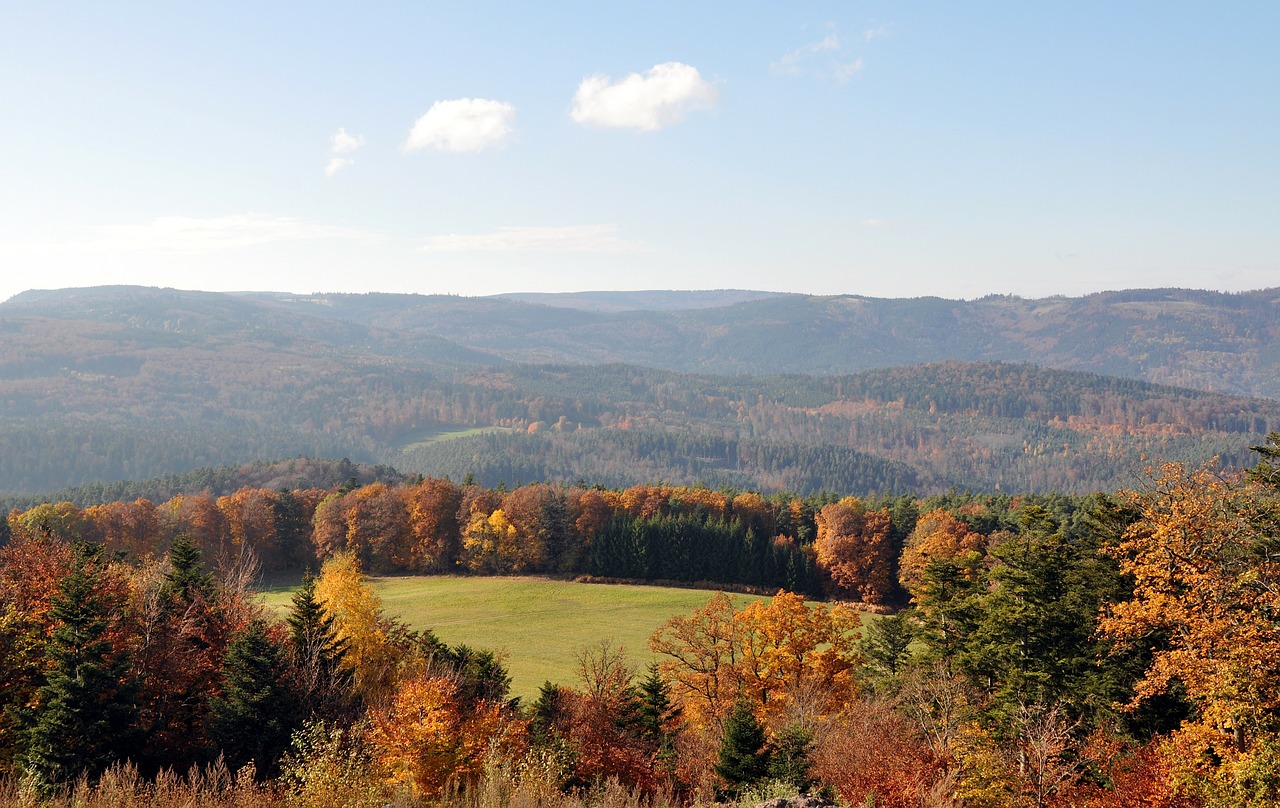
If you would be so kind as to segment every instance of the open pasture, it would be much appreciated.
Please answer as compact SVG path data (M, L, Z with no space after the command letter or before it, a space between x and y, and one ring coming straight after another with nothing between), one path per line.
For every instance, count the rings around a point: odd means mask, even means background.
M573 685L578 657L584 648L604 640L623 646L640 673L655 658L648 649L648 636L670 616L702 606L713 593L709 591L654 586L580 583L532 577L495 577L406 576L370 578L388 613L415 628L431 628L444 642L501 651L512 677L511 693L532 700L545 680ZM291 588L278 586L265 592L264 602L282 611L288 606ZM741 607L760 597L734 594L735 605Z

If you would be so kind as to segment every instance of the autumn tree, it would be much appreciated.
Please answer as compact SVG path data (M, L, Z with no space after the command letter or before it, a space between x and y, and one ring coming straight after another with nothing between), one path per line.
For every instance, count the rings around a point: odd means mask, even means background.
M514 756L525 742L524 723L513 718L499 705L482 702L463 712L456 698L456 687L451 679L444 677L427 677L408 680L398 688L388 706L372 711L366 739L389 783L407 785L418 798L431 799L439 795L447 783L473 784L480 777L490 748Z
M986 537L976 531L944 509L938 508L920 516L913 530L908 536L899 561L899 581L913 596L921 588L926 566L932 562L949 562L959 557L982 551L986 542Z
M887 511L869 511L861 501L851 496L821 508L816 517L817 535L814 546L819 566L829 575L837 590L849 593L867 603L877 604L885 602L891 595L895 578L895 560L890 535L890 518Z
M402 655L391 635L394 626L383 614L381 602L366 581L355 552L344 551L335 554L325 561L315 587L315 598L327 613L333 616L338 640L345 645L346 657L352 667L355 689L367 701L375 703L393 690Z
M1103 630L1120 642L1143 643L1151 637L1163 637L1137 690L1135 702L1158 697L1178 687L1197 709L1173 734L1168 748L1178 776L1211 805L1262 806L1280 801L1280 781L1273 774L1280 762L1276 741L1280 728L1280 629L1273 617L1280 612L1280 562L1275 539L1277 492L1270 479L1270 456L1264 453L1264 468L1249 482L1221 477L1208 468L1188 469L1178 464L1165 464L1153 475L1148 489L1129 496L1140 515L1115 551L1123 572L1134 579L1133 599L1115 605L1102 623Z
M416 485L405 488L402 492L406 507L408 523L408 556L406 560L408 568L422 572L442 571L450 569L458 554L461 537L458 519L458 511L462 502L462 490L447 480L427 478Z

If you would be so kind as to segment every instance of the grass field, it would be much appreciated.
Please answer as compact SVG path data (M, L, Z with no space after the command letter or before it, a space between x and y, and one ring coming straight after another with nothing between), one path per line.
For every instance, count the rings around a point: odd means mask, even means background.
M455 429L432 429L422 430L410 436L398 449L405 452L449 440L481 434L496 432L508 432L511 428L490 426L488 427L462 427Z
M544 681L574 684L577 657L583 648L606 638L625 648L629 658L641 671L654 658L647 646L648 636L669 617L703 605L711 595L709 591L648 586L589 584L530 577L439 577L370 578L388 613L416 628L431 628L443 642L503 651L512 679L512 694L531 701ZM281 610L288 605L291 589L277 586L264 592L264 602ZM746 595L732 595L739 607L759 598Z

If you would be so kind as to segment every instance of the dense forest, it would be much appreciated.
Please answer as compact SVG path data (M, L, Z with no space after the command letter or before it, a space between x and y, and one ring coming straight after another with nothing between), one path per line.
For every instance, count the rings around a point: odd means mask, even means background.
M828 340L816 331L818 319L797 320L806 306L874 308L875 301L784 296L659 314L728 320L756 316L742 306L799 306L790 315L760 313L762 323L788 323L809 342L753 341L740 350L780 356L772 367L712 362L695 374L657 366L656 357L713 350L685 325L648 323L653 312L572 310L519 301L370 295L306 299L109 288L20 295L0 307L0 493L34 495L83 484L144 478L208 467L296 456L342 458L428 476L473 477L485 485L588 480L621 487L655 481L813 494L827 489L869 496L888 492L1109 490L1133 483L1147 457L1202 462L1216 456L1235 468L1249 463L1248 448L1280 425L1280 405L1275 400L1224 395L1118 377L993 361L943 361L836 374L851 362L886 365L927 357L882 354L873 342L843 345L817 375L796 375ZM1194 320L1209 334L1238 333L1259 345L1252 367L1265 380L1275 345L1266 297L1166 293L1093 300L1106 313L1151 312L1150 330ZM548 350L512 356L536 364L514 364L495 346L455 344L425 328L453 323L528 347L547 329L576 319L616 325L610 317L637 321L610 340L668 339L672 344L636 364L587 364L596 354ZM940 301L900 301L904 320L873 318L908 342L944 328L921 321ZM1205 339L1177 332L1169 344L1184 368L1217 355ZM1218 390L1266 388L1227 381L1233 371L1224 364ZM1106 350L1128 355L1136 348L1124 334ZM1073 304L1058 300L1037 322ZM1074 349L1057 337L1053 343L1064 356ZM734 375L763 368L791 373Z
M1280 800L1276 750L1280 749L1276 538L1280 520L1280 434L1271 435L1248 474L1173 463L1150 468L1142 486L1106 496L804 497L653 485L620 489L539 485L495 489L436 478L275 491L245 488L224 496L180 494L167 502L45 503L9 514L0 551L0 800L98 806L153 798L154 804L463 805L705 804L801 791L876 806L1269 806ZM656 628L649 643L662 662L640 672L608 641L583 649L574 681L547 682L531 704L509 699L502 660L489 651L445 644L386 615L367 583L365 569L494 573L579 571L638 578L689 577L768 588L775 596L738 609L722 594ZM279 621L250 597L256 559L271 569L317 565ZM881 607L864 629L849 605L858 603Z

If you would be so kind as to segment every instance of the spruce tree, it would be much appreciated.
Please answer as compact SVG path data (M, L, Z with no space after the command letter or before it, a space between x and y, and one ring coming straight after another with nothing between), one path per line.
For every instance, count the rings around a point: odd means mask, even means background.
M715 769L716 773L728 783L730 791L734 793L766 777L769 772L770 754L766 744L764 730L747 701L738 701L727 719Z
M308 569L298 591L293 595L291 612L287 619L290 631L293 678L296 700L303 716L317 715L322 718L332 720L348 706L353 675L345 660L347 643L338 637L334 616L327 612L316 596L316 580Z
M285 664L281 651L268 635L266 621L256 617L228 646L224 659L222 692L210 700L210 735L216 751L220 751L233 771L252 761L260 776L271 774L289 742L294 712L289 694L283 683Z
M111 607L102 597L103 565L99 546L78 545L71 571L62 579L51 601L51 615L57 623L45 648L49 668L44 686L38 691L38 705L27 738L24 766L46 785L71 782L83 774L93 780L112 763L127 758L134 750L136 708L133 703L136 684L130 674L126 653L113 648L106 636Z
M184 535L179 535L173 542L167 555L170 568L165 576L165 581L161 589L162 596L185 606L190 604L198 597L210 598L215 586L215 578L204 569L201 551Z

